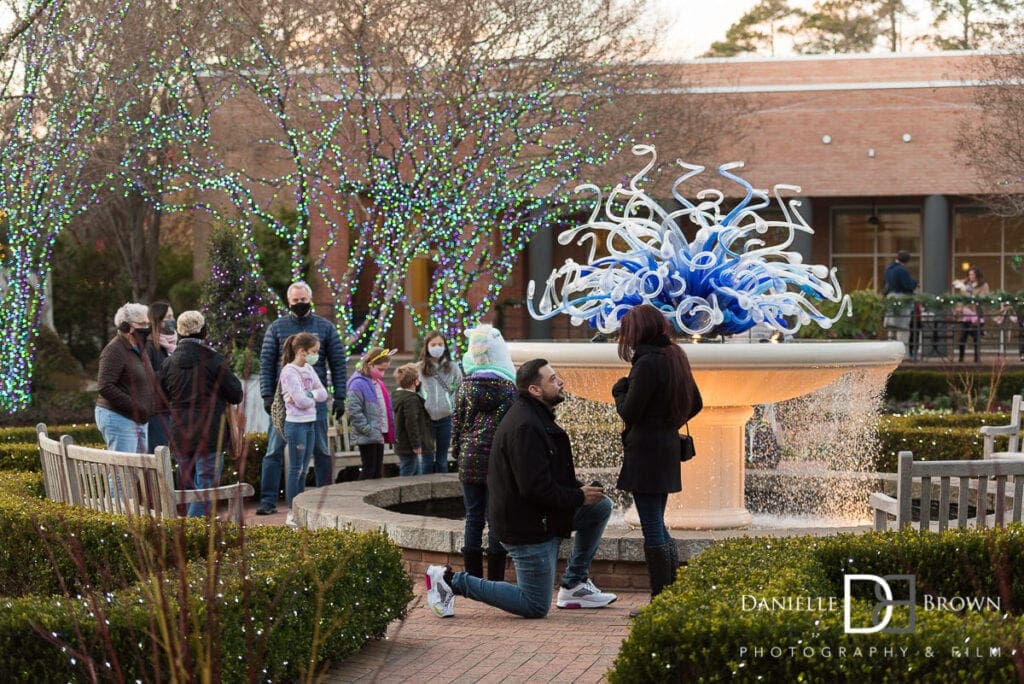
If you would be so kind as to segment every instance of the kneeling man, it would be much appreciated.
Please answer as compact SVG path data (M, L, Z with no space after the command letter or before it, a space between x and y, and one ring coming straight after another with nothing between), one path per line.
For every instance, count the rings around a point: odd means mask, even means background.
M436 564L426 571L427 602L437 615L448 618L454 611L454 595L465 596L527 618L542 618L549 612L556 572L557 554L561 540L576 532L556 603L559 608L599 608L614 602L616 595L600 591L589 578L589 569L613 507L600 486L584 486L575 476L569 436L556 424L553 408L564 400L563 382L545 359L535 359L522 364L516 375L519 397L501 421L493 439L488 471L488 516L491 529L511 556L516 570L517 584L485 580Z

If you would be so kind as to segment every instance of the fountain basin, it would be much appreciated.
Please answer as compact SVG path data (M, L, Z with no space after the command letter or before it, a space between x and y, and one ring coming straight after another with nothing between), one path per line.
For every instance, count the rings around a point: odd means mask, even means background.
M670 528L698 530L744 528L753 520L744 503L744 428L756 404L774 403L805 395L838 380L850 372L865 372L876 375L880 384L904 358L905 350L901 342L817 342L710 344L683 344L704 401L704 409L688 426L697 448L697 457L681 466L684 491L670 495L665 517ZM546 358L565 380L567 391L587 399L612 403L611 388L615 381L629 372L629 365L619 359L615 343L536 342L509 342L509 348L516 365L533 358ZM627 514L627 522L636 523L635 515Z
M389 506L406 503L461 498L462 490L457 473L448 473L341 483L307 490L295 497L293 511L297 524L313 529L348 529L383 532L402 549L404 563L411 574L422 573L429 564L447 564L461 569L464 525L462 520L388 510ZM642 535L639 529L624 522L621 516L613 513L613 519L606 528L591 568L592 575L599 586L614 590L622 589L643 590L648 588ZM840 524L829 526L819 517L817 526L805 516L795 524L787 517L772 516L776 523L749 530L724 529L699 531L693 530L673 531L673 537L682 560L690 559L720 540L749 535L781 537L795 535L825 536L845 532L862 532L870 530L865 497L865 522L861 524ZM895 474L877 475L876 491L895 492ZM778 473L766 471L750 478L755 489L762 477L769 477L761 486L776 488ZM606 469L579 469L580 478L607 477ZM566 559L570 548L566 540L559 550L559 558ZM849 474L860 479L866 474Z

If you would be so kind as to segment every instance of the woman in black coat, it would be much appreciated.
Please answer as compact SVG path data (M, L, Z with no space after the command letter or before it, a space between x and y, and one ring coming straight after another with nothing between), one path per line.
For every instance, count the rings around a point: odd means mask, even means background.
M664 314L652 305L644 304L629 311L621 320L619 336L619 357L633 364L629 376L618 380L612 389L617 411L626 425L622 434L624 457L616 488L632 494L641 525L652 596L674 580L678 559L677 547L664 522L668 494L681 491L679 429L702 409L702 400L684 351L671 340L672 329Z

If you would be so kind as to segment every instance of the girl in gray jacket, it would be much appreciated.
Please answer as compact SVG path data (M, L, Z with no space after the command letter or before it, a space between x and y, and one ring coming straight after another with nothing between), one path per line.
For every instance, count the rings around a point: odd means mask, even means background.
M455 391L463 377L459 364L452 360L448 342L440 331L431 331L426 334L420 360L417 364L421 382L420 391L424 398L427 411L432 421L435 449L433 457L429 463L425 459L421 464L421 474L440 473L448 473L448 455L451 439Z

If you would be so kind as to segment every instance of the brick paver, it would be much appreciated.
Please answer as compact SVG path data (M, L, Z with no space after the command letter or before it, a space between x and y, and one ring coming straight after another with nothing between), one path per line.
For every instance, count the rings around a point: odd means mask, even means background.
M650 597L640 592L619 593L619 599L611 606L595 610L560 610L553 607L546 619L526 620L463 597L457 597L454 618L439 619L426 607L422 580L417 578L407 618L391 623L385 639L369 643L356 655L330 669L324 680L328 684L355 682L601 682L630 628L629 611L646 603Z
M650 597L644 592L617 592L619 599L607 608L593 610L560 610L554 607L545 619L527 620L463 597L457 597L454 618L439 619L426 605L422 575L414 578L414 595L405 618L391 623L385 639L368 642L359 653L330 668L322 681L328 684L344 684L352 682L457 682L466 684L480 682L568 682L593 683L602 682L630 628L628 612L647 603ZM286 511L282 501L279 505L280 513L270 516L255 516L256 501L246 506L246 523L256 525L284 525Z

